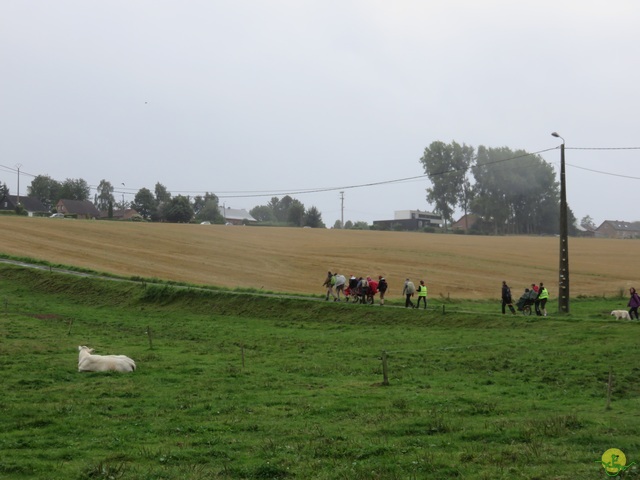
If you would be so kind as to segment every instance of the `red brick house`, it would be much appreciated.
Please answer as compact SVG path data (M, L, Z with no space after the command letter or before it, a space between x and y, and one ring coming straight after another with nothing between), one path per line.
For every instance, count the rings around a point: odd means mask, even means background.
M473 226L479 219L480 217L474 214L466 214L468 215L463 215L460 219L451 225L451 230L456 230L469 231Z
M606 220L596 229L596 236L601 237L625 239L640 238L640 226L637 224L618 220L614 221Z

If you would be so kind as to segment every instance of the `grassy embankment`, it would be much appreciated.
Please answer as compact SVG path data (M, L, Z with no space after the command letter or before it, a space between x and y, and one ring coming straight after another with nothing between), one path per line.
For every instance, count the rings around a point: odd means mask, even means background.
M0 286L3 301L0 319L0 361L3 378L0 409L0 479L60 479L121 478L127 479L290 478L401 479L412 478L547 479L604 478L604 470L596 463L607 448L621 448L633 462L640 457L638 402L640 379L637 323L615 321L604 315L613 302L600 299L574 300L571 318L530 318L495 315L496 303L433 303L428 312L236 294L72 277L14 267L0 267ZM135 359L139 369L133 374L78 374L76 346L88 344L99 353L124 353ZM389 386L383 386L381 351L388 352ZM638 475L634 466L626 477Z

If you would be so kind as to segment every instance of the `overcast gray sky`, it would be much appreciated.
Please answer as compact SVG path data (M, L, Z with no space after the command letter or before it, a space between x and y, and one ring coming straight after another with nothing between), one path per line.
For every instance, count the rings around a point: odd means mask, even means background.
M344 221L391 219L395 210L433 209L426 201L427 178L351 188L424 175L419 159L433 140L538 151L558 146L560 141L549 134L557 130L566 140L568 202L578 219L589 214L598 224L605 220L640 220L637 210L640 150L572 150L578 147L640 147L638 131L640 68L640 3L636 0L441 0L267 0L263 1L181 0L1 0L0 5L0 180L17 193L16 165L21 165L20 192L23 196L34 175L46 174L57 180L83 178L94 188L104 178L116 187L116 198L131 201L138 190L162 182L173 195L217 194L226 206L248 209L289 193L308 207L317 206L327 227L340 218L340 191L344 191ZM541 154L559 172L560 149ZM318 193L294 193L306 190L326 190Z

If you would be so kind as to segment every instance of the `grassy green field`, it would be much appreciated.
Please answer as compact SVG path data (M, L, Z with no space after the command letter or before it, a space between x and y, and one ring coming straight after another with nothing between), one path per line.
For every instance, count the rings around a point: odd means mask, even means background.
M605 451L616 447L626 453L629 463L640 460L638 323L612 320L606 313L622 299L585 298L573 300L571 318L501 316L497 302L446 302L437 298L426 312L399 308L337 304L309 299L271 298L246 294L82 278L9 266L0 266L0 367L3 375L0 402L0 479L309 479L565 479L608 478L598 462ZM99 354L125 354L137 360L138 370L130 374L77 373L77 345L90 345ZM382 351L387 354L389 386L383 386ZM636 479L640 474L634 465L623 476Z

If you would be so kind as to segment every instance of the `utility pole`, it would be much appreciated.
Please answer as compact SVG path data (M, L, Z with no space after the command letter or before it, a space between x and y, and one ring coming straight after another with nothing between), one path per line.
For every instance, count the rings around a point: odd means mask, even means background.
M22 164L16 164L17 174L17 205L21 204L20 203L20 170L22 166Z
M340 191L341 201L341 228L344 229L344 191Z
M568 218L566 192L565 169L565 140L556 131L550 135L561 139L562 143L560 147L561 155L560 190L560 229L559 288L559 314L569 314L569 296L570 292L569 271L568 234Z

